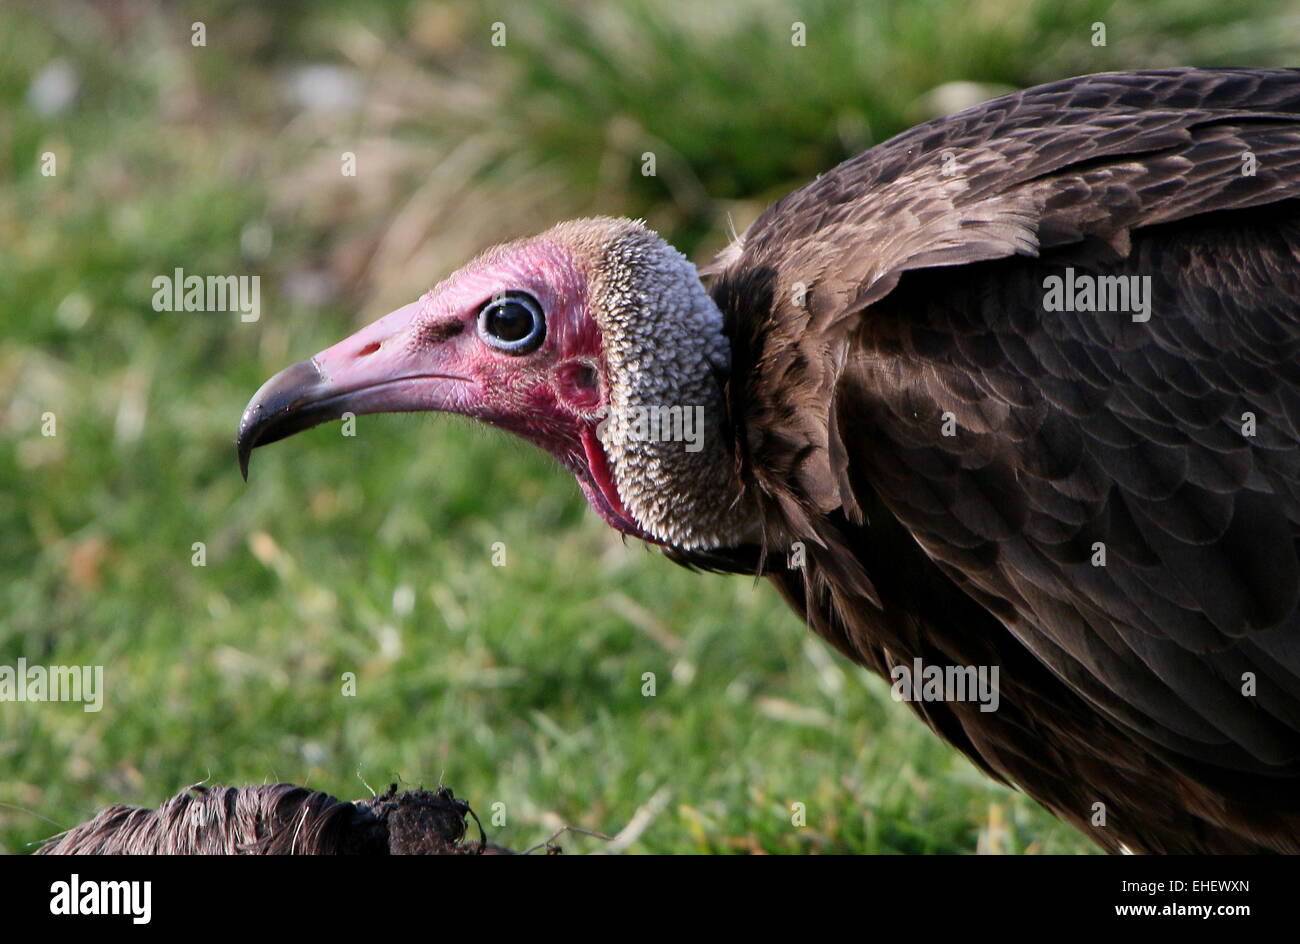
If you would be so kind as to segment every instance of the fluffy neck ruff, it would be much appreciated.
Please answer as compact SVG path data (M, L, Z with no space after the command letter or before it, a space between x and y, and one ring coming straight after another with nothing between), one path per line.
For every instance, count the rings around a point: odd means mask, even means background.
M622 502L644 532L673 547L695 550L735 545L749 539L754 519L736 474L734 443L727 441L722 383L729 369L730 345L723 331L723 317L701 283L693 265L683 255L639 222L614 219L581 220L599 248L592 260L588 290L589 311L601 330L608 388L608 413L598 430Z

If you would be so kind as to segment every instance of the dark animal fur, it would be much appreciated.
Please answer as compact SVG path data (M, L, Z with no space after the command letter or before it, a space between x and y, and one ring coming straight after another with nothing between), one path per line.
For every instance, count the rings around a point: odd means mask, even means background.
M445 786L434 792L423 790L398 793L394 785L385 794L353 803L290 783L234 788L193 786L177 794L156 810L119 805L108 808L93 819L53 838L36 853L48 855L453 855L506 852L481 840L465 842L466 817L473 812Z

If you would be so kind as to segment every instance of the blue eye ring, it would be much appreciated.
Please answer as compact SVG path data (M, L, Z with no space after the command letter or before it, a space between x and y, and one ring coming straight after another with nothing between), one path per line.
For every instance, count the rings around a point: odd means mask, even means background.
M539 348L545 339L546 331L545 315L539 302L527 292L509 291L495 295L483 304L478 314L478 333L481 339L492 348L513 355L527 354Z

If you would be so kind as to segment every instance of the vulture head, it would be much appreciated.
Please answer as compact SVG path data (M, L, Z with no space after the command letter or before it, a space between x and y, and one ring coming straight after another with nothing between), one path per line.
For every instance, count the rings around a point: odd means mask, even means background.
M442 411L463 414L515 433L549 452L576 476L590 504L606 522L623 533L668 546L690 550L735 543L753 518L742 506L733 453L726 443L723 387L730 357L721 314L686 258L643 224L625 219L595 218L563 223L541 234L492 248L425 294L313 357L277 373L258 390L241 417L237 449L245 477L251 450L348 413Z

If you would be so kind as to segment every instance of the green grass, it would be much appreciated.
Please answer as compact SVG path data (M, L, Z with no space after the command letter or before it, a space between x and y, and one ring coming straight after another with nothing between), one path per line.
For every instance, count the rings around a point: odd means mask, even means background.
M498 802L506 817L492 837L513 848L533 844L564 823L614 833L656 794L667 799L632 851L1080 852L1091 846L1024 798L988 782L870 679L814 639L765 584L690 574L612 533L588 511L572 478L523 445L444 417L362 417L356 439L328 426L258 453L246 486L235 469L232 438L242 406L263 378L416 295L484 245L584 212L643 214L685 248L704 254L725 242L728 216L743 226L769 198L926 115L923 94L947 80L1019 85L1089 70L1180 62L1279 62L1293 56L1277 3L1162 2L1103 13L1108 4L950 2L892 6L760 3L721 11L704 4L523 5L492 13L459 4L187 4L111 18L89 3L4 8L0 20L0 661L105 665L106 706L0 704L0 850L15 852L115 801L154 805L187 783L292 780L350 798L391 781L450 785L489 821ZM174 269L263 276L263 317L153 312L151 279ZM286 68L333 61L357 75L364 108L305 114L280 94ZM33 78L57 56L75 64L82 91L68 112L41 116L25 100ZM1112 47L1090 48L1087 24L1111 23ZM487 46L493 20L509 21L508 47ZM340 151L359 153L359 177L338 175ZM192 20L208 22L208 48L188 46ZM809 47L789 46L791 19L808 25ZM659 155L658 177L637 172L644 150ZM43 152L57 154L57 177L38 173ZM45 412L56 414L57 436L40 435ZM600 849L597 839L569 838L571 850ZM193 543L206 545L206 567L192 566ZM505 544L506 567L492 566L493 543ZM805 804L807 826L791 825L794 803ZM343 695L343 674L356 673L356 696Z

